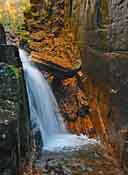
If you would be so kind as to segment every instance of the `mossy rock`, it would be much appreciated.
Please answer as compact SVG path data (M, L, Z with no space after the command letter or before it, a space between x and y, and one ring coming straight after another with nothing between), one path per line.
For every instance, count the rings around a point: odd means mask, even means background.
M3 155L2 160L0 157L0 174L2 174L2 171L6 170L6 164L4 164L4 162L8 162L7 167L11 171L16 170L21 158L24 160L29 158L27 153L31 150L30 141L30 125L28 105L27 100L27 96L24 79L22 67L19 67L19 68L14 65L10 65L5 63L0 63L0 116L0 155L2 154ZM16 162L16 164L12 164L11 162ZM11 155L16 155L13 157L9 155Z
M18 70L19 69L10 66L4 63L1 63L0 66L0 98L0 121L4 119L7 120L14 118L15 118L16 114L17 105L18 101L17 97L18 95L18 90L17 85L18 87L17 79L19 75Z

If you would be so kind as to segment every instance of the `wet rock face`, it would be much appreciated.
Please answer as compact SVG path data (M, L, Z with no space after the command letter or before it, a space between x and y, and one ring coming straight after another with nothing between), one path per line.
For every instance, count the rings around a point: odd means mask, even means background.
M17 79L15 73L11 67L4 63L0 63L0 107L0 156L0 173L2 174L4 171L9 170L9 173L15 173L16 163L16 161L13 156L15 154L16 156L17 138L17 126L16 122L17 118L16 119L17 113ZM14 162L14 164L12 163L10 162ZM12 158L11 156L12 153Z
M17 104L17 79L15 73L12 68L4 63L0 63L0 94L0 122L2 122L7 121L11 119L15 119L16 114L17 110L16 108Z
M7 97L7 100L16 100L15 97L16 99L17 85L17 80L15 74L15 72L11 71L13 70L13 66L11 70L11 66L10 67L3 63L1 63L0 66L0 83L1 81L0 88L0 98L6 99Z
M109 1L104 0L102 1L93 1L94 2L101 2L99 5L94 3L91 4L92 1L84 1L82 4L82 1L75 1L73 4L72 19L73 17L73 30L75 25L76 38L80 47L81 54L81 58L83 62L83 70L87 78L84 83L85 85L85 92L88 98L90 109L91 107L91 120L96 130L97 135L99 135L103 143L105 143L109 149L107 149L110 154L123 162L123 165L127 166L127 160L125 155L127 155L127 148L128 119L127 117L128 113L127 109L128 97L127 90L128 92L128 75L127 71L128 61L128 53L127 55L128 47L128 22L127 18L128 14L128 2L124 0L124 1L117 0ZM124 52L115 52L117 51L126 51Z
M20 169L20 162L21 156L25 161L25 159L28 155L27 154L30 147L30 140L29 115L27 105L27 99L23 77L23 73L20 60L18 56L18 52L16 48L14 46L0 45L0 51L1 49L0 56L0 174L3 175L15 175L19 167Z
M0 62L6 63L10 65L15 65L17 67L21 67L21 62L19 58L19 55L18 50L15 46L9 45L0 45L0 54L1 52L0 57Z
M118 50L123 50L127 51L128 49L128 2L125 0L124 1L118 0L113 0L113 1L111 0L109 5L111 21L112 23L109 30L110 34L110 39L111 49Z
M6 173L7 175L11 175L16 173L16 157L17 151L16 153L17 147L16 148L17 139L16 141L17 136L16 127L17 129L16 120L14 119L10 121L7 121L3 123L0 123L0 156L1 154L0 159L0 174L4 175L2 174ZM14 129L12 131L12 128L16 128Z

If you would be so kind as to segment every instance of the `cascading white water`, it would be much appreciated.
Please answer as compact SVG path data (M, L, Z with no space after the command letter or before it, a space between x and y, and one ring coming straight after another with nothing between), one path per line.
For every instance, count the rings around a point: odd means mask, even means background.
M95 143L95 140L89 139L85 136L78 136L68 133L68 132L65 127L57 104L54 96L50 87L40 71L32 64L31 65L30 59L25 51L21 49L19 49L20 56L23 66L25 78L27 89L29 101L30 112L31 120L37 123L38 126L40 130L42 139L43 141L43 150L55 151L64 149L72 149L77 148L83 145L91 143Z

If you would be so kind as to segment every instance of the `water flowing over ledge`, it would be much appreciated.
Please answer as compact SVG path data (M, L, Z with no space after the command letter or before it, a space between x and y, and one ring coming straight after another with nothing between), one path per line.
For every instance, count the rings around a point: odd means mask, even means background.
M62 118L55 98L50 87L40 71L33 65L31 64L30 59L26 52L24 50L20 49L19 50L20 56L23 66L25 77L27 89L29 100L30 113L31 117L32 125L36 125L36 127L40 129L43 146L43 150L51 151L55 151L70 150L79 149L80 147L85 145L97 143L95 139L90 139L86 136L81 135L81 136L74 135L69 133L68 132L64 125L64 123L62 120Z

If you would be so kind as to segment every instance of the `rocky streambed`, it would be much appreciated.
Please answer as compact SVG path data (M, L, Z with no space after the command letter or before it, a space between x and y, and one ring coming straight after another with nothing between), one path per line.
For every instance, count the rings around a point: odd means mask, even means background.
M78 151L79 150L72 152L62 152L58 153L44 152L42 157L34 162L33 171L34 172L31 172L33 175L121 175L123 174L121 170L114 162L114 161L107 158L106 158L104 154L101 153L103 152L98 150L102 150L98 146L91 145L87 146ZM29 174L30 172L30 171L29 167L24 174Z

